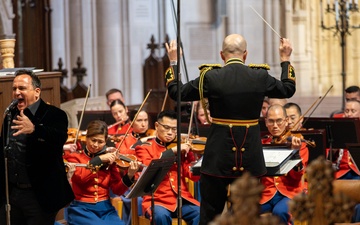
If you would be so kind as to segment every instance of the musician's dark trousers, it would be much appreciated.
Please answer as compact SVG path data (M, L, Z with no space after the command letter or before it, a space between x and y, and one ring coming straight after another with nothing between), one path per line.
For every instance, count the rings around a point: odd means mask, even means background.
M236 179L232 178L222 178L201 174L200 183L201 204L200 207L200 225L206 225L214 219L216 215L221 214L224 209L225 204L227 200L228 186L230 184Z
M20 189L16 187L12 187L10 191L9 201L10 203L10 214L11 212L10 221L11 225L54 225L55 218L57 213L47 213L42 210L36 198L34 193L31 188L25 189ZM6 217L5 204L2 204L0 208L0 224L6 224Z

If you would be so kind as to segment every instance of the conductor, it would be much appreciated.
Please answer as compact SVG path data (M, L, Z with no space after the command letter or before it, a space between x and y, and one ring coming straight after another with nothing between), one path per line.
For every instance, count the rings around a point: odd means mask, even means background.
M291 98L295 92L295 74L293 66L289 62L292 50L289 39L281 38L279 50L281 62L281 80L277 80L266 71L270 68L266 64L256 65L245 65L247 54L247 43L244 37L238 34L231 34L224 39L220 55L225 65L212 64L199 66L201 76L185 84L180 83L180 90L177 89L177 51L177 43L171 40L170 45L166 45L171 67L164 73L170 97L176 101L179 90L181 94L181 101L191 101L200 100L201 104L204 98L208 98L209 107L211 114L212 120L205 148L201 170L200 187L201 196L200 217L200 224L204 225L213 220L215 216L222 212L227 198L227 186L246 171L257 177L264 175L266 170L263 154L258 121L264 97L279 98Z

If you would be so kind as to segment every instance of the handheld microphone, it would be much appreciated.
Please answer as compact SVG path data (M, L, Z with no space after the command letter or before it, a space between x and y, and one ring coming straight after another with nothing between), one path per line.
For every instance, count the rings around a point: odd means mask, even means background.
M13 100L10 104L6 109L4 113L5 114L9 113L8 112L16 107L18 103L18 99L13 99Z

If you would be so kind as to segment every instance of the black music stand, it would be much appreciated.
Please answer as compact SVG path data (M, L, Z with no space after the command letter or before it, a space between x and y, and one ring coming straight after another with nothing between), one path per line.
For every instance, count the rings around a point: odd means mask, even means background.
M336 149L341 148L346 148L345 143L360 143L360 120L356 118L309 118L304 126L305 128L322 129L327 129L327 132L331 130L332 136L332 144L328 138L326 147L329 148L331 147Z
M154 194L158 186L162 181L169 170L175 162L175 156L170 158L166 158L156 159L152 160L147 168L145 168L137 181L131 190L125 198L132 198L139 197L145 195L151 195L151 209L152 217L151 224L154 225L154 214L155 216L154 207Z
M302 131L304 130L296 131L292 132L295 133L299 133L303 136L305 140L312 141L314 141L316 145L315 147L309 146L307 146L307 147L309 151L309 155L308 164L309 164L320 156L322 156L326 157L326 151L327 141L329 141L329 136L327 139L327 134L325 130L326 129L317 129L313 130L308 130Z

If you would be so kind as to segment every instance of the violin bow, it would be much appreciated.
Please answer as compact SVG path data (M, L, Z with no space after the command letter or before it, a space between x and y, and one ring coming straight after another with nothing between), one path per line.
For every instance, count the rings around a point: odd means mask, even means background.
M166 89L166 91L164 99L162 104L161 111L163 111L165 107L166 102L168 95L168 89Z
M310 110L317 102L318 101L322 98L321 97L320 95L307 110L303 115L301 115L297 122L293 125L294 127L300 122L303 117L304 119L304 115L306 115ZM288 136L289 136L292 131L295 131L291 129L287 130L285 129L282 135L280 135L281 137L280 139L282 140L286 138Z
M120 148L124 141L126 136L127 136L131 128L137 117L139 113L142 109L150 94L152 90L153 89L150 89L142 103L139 108L130 124L130 125L126 131L124 135L124 137L120 142L116 150L116 153L118 153Z
M80 129L84 113L87 103L89 96L91 85L92 84L89 84L86 95L84 102L82 111L78 126L77 132L75 138L74 144L76 144L78 139Z
M313 108L318 101L323 97L319 96L312 104L307 110L306 112L302 114L298 120L293 126L295 127L301 120L302 119L303 119L305 115L309 112L311 108ZM291 130L290 131L291 133Z
M303 123L304 124L305 124L317 108L325 98L329 92L333 87L333 85L331 85L331 86L324 95L321 99L319 103L318 104L314 109L309 115Z

